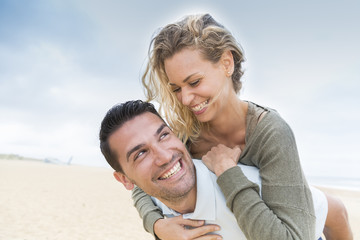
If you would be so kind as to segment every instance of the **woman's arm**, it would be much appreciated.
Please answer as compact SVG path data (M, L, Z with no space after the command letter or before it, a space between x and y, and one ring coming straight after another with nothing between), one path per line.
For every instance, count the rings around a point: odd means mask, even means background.
M157 239L167 240L171 240L176 239L176 240L185 239L189 240L193 239L197 239L210 240L214 240L221 239L220 235L213 234L209 234L219 230L219 226L211 224L212 225L204 225L204 221L192 220L188 219L184 219L180 216L171 218L166 218L162 215L161 211L153 202L149 195L146 194L143 190L138 187L135 187L132 192L132 196L135 206L138 211L140 216L143 220L143 225L146 231L150 233ZM186 229L185 226L191 227Z
M160 209L152 201L150 196L146 194L143 190L136 186L135 187L132 191L132 196L134 203L134 205L139 213L140 216L143 220L143 225L146 231L150 233L155 236L154 229L154 224L157 220L165 218L164 217Z
M296 146L294 137L290 129L284 121L274 113L268 113L258 125L256 130L252 135L240 159L242 163L254 165L260 169L260 174L262 181L262 199L260 196L257 185L248 180L239 167L232 167L222 172L217 172L219 176L218 183L224 194L228 206L234 214L240 227L248 239L307 239L311 240L315 239L315 217L311 193L302 172Z

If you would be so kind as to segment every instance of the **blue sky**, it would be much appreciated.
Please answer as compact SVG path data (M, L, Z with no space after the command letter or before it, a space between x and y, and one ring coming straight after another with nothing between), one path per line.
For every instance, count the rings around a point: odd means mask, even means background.
M52 157L65 161L72 155L74 164L106 165L98 147L98 132L100 123L106 111L116 103L131 99L144 99L140 78L146 59L149 42L155 30L188 14L209 12L232 32L244 49L246 59L244 81L244 87L239 97L277 109L294 130L304 168L311 174L323 167L326 174L331 174L347 163L352 164L359 159L355 151L359 147L360 121L359 97L360 81L360 5L358 1L162 1L138 1L32 0L0 0L0 153L11 153L40 158Z

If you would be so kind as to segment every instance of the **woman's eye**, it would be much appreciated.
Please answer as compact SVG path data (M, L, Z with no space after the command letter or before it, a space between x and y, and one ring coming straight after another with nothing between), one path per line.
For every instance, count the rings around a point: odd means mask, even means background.
M181 88L174 88L171 90L175 93L180 92Z
M199 79L198 79L194 81L189 83L190 86L194 87L198 85L200 81Z

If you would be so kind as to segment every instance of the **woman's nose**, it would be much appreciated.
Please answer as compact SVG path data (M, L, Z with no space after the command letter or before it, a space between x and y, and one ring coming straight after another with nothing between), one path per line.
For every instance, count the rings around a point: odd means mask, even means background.
M183 105L188 106L190 105L193 99L193 95L192 91L186 88L183 88L181 92L181 101Z

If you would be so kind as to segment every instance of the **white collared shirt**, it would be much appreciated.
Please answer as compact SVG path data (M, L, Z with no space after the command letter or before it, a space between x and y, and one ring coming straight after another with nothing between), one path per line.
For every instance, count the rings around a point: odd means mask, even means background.
M236 218L226 205L226 200L221 190L216 181L217 179L216 175L211 172L200 160L193 160L196 171L197 191L196 206L193 213L182 214L184 219L205 220L207 224L216 224L220 226L222 230L215 232L222 236L224 240L241 239L246 239L246 237L238 226ZM313 197L314 205L316 216L316 233L317 239L321 236L324 226L327 214L327 200L324 194L317 189L310 187ZM258 168L251 166L247 166L242 164L238 164L247 178L261 187L261 181ZM154 203L162 209L164 216L169 217L179 216L181 214L169 208L159 200L153 197L152 198Z

